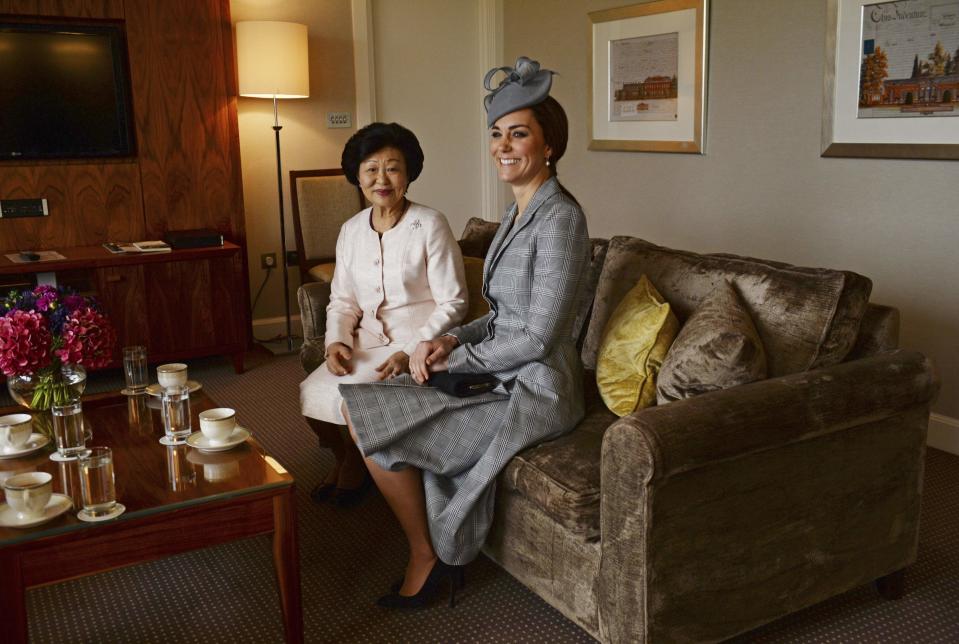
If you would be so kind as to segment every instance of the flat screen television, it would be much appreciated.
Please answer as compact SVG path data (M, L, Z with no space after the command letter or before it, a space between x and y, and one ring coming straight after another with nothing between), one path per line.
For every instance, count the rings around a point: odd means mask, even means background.
M126 46L122 23L89 24L73 24L61 22L10 22L0 19L0 160L57 159L134 156L135 150Z

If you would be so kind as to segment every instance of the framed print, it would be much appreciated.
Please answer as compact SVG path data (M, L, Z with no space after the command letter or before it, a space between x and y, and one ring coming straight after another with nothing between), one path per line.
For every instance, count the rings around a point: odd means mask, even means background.
M653 2L589 13L591 44L589 115L589 149L656 152L703 153L706 75L707 29L706 22L708 0L659 0Z
M868 157L934 159L959 159L959 0L828 0L822 139L822 155L833 157Z

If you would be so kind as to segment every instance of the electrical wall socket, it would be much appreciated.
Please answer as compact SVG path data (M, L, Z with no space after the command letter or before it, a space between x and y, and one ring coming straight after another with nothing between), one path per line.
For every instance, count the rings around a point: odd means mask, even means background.
M276 253L265 253L261 255L261 269L267 269L276 267L277 263Z
M327 112L327 128L348 128L352 127L351 112Z

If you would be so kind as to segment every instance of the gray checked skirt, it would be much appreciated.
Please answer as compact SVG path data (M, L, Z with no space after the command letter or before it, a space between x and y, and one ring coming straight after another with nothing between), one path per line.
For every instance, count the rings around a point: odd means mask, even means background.
M517 450L501 437L505 418L509 415L511 395L489 393L467 398L454 397L434 388L416 384L408 374L385 382L339 385L339 391L346 403L360 450L382 468L395 471L411 466L422 469L429 527L434 547L439 557L448 564L464 564L476 557L489 529L492 515L496 476Z

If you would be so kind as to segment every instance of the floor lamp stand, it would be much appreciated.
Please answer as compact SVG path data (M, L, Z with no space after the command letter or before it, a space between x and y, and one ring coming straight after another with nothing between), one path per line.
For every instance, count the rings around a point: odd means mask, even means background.
M281 126L278 121L277 99L275 95L273 99L274 107L274 123L273 128L275 135L277 177L279 205L280 234L281 248L281 259L283 278L284 309L285 313L287 348L289 352L293 352L293 342L289 295L289 284L287 260L283 190L281 158L280 135Z

